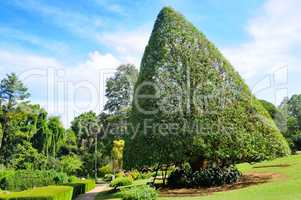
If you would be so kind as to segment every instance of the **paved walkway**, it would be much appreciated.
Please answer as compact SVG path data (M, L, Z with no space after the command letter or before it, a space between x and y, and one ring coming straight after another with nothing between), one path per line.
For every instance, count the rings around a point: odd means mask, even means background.
M105 191L108 187L107 185L102 184L100 185L96 185L96 187L91 191L81 195L76 198L76 200L95 200L95 198L99 192Z

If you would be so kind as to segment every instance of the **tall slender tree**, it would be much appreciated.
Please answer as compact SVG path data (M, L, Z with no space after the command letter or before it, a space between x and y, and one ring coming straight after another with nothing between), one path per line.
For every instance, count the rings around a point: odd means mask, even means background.
M61 122L59 117L53 116L55 117L50 117L48 120L48 127L50 132L51 142L51 147L50 152L53 157L56 157L58 151L62 141L63 141L64 135L65 130L64 129L62 122Z
M1 116L0 121L2 128L2 135L0 143L0 147L1 157L6 164L9 158L9 154L10 148L9 149L10 141L10 135L14 133L9 131L12 127L11 128L10 117L10 113L14 110L17 103L21 102L27 99L30 95L27 88L26 88L24 84L20 81L15 73L7 74L6 78L2 79L0 83L0 102Z

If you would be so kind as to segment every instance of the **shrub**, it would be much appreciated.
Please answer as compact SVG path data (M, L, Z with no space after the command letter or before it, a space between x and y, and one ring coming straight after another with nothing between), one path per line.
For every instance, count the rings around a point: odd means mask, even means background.
M236 182L242 174L234 167L214 167L216 168L201 169L203 170L193 172L180 169L178 169L171 173L171 174L168 178L168 185L174 187L195 187L204 186L208 187L213 186L218 186L226 184L230 184Z
M148 179L154 176L155 174L155 172L148 172L144 173L140 173L139 178L140 179Z
M126 176L124 172L122 171L121 171L116 174L116 178L123 177L125 177Z
M79 180L76 176L69 176L68 181L68 182L73 183L71 182L75 182Z
M70 155L66 156L62 156L60 160L60 164L62 171L70 175L73 174L79 170L80 170L83 164L79 156L73 155Z
M133 183L133 179L130 177L120 177L115 179L111 182L110 186L116 188L122 186L127 186L132 184Z
M136 180L140 178L141 177L139 171L135 170L131 171L128 173L128 176L132 177L134 181L135 180Z
M113 180L113 174L106 174L103 179L104 181L109 182Z
M122 199L123 200L156 200L158 196L158 194L156 190L150 187L145 185L146 186L139 186L133 187L129 189L122 189L120 194Z
M108 174L112 174L112 172L113 174L112 169L109 164L107 165L106 165L100 168L99 171L99 176L102 177L103 177Z
M72 187L64 186L47 186L49 187L44 187L32 189L20 192L4 193L0 194L0 200L71 200L72 198Z

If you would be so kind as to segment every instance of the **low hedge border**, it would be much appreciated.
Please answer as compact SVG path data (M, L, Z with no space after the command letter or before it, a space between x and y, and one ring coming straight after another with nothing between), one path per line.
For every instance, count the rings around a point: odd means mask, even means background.
M88 192L92 190L96 187L96 183L95 180L89 179L85 180L78 180L75 182L73 183L81 183L85 184L85 193Z
M73 188L73 192L72 199L74 199L78 196L85 193L85 191L86 185L83 183L66 183L68 184L64 184L64 186L69 186Z
M43 187L27 190L20 192L4 193L0 193L0 200L72 200L73 192L73 188L68 186L46 186L48 187Z

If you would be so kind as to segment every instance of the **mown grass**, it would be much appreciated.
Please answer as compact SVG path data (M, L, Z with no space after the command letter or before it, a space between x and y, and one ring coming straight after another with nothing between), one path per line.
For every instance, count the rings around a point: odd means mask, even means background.
M195 197L164 197L158 199L163 200L174 200L172 199L181 200L263 200L301 200L301 155L295 155L277 159L272 161L268 161L257 163L253 165L246 163L237 165L240 170L244 173L250 172L275 173L281 174L282 178L263 184L255 185L240 189L223 192L217 192L210 195ZM121 200L118 198L118 194L114 194L106 192L98 194L97 200ZM276 167L254 168L254 167L270 165L283 165L288 163L289 167Z

